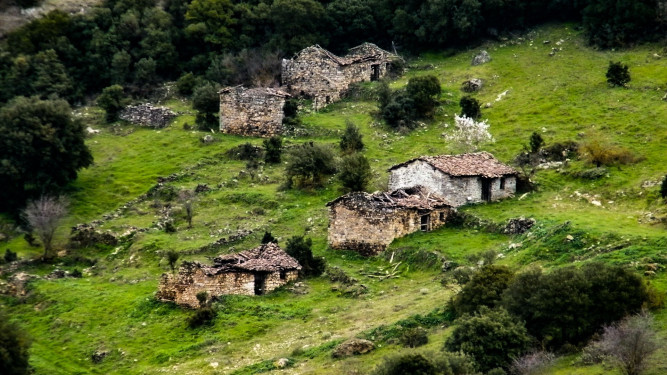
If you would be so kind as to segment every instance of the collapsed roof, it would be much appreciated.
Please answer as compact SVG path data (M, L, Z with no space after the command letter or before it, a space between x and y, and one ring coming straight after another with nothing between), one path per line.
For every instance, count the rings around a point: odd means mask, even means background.
M400 189L390 192L378 192L371 194L363 192L355 192L349 193L327 203L327 206L333 206L339 203L350 205L351 204L359 208L363 207L369 209L404 208L411 209L430 210L439 208L452 207L452 205L445 199L433 193L428 189L422 186L415 186L415 187Z
M212 275L230 272L274 272L300 270L301 268L297 260L290 256L275 243L267 243L253 249L234 254L222 255L214 258L212 266L202 266L202 268L207 274Z

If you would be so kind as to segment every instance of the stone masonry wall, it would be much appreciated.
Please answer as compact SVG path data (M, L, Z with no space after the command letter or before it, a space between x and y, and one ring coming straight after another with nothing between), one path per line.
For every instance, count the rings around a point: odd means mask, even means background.
M220 91L220 131L224 133L249 136L269 137L282 134L283 130L283 120L284 114L283 109L287 95L277 94L275 89L246 89L242 87L235 87Z
M482 178L476 176L454 177L448 175L436 169L426 162L418 160L414 162L391 171L389 182L388 190L393 190L420 185L427 187L435 193L445 198L453 205L457 207L465 204L482 202ZM505 176L505 188L500 190L500 178L493 179L491 186L491 200L497 200L509 197L516 192L516 178L513 176Z
M166 127L172 118L176 117L176 113L165 107L159 107L148 104L139 104L141 105L129 106L122 110L119 115L119 119L144 126L151 127L158 129Z
M421 230L421 215L430 215L428 230L433 230L445 224L450 209L444 208L422 213L415 209L400 208L392 209L382 209L375 211L370 211L362 209L352 209L343 204L337 204L329 208L328 244L335 249L346 249L358 251L364 255L373 255L385 250L394 239Z
M198 292L206 291L212 297L229 294L248 295L255 295L255 274L248 272L231 272L210 276L206 275L203 270L191 264L180 269L178 275L168 274L163 274L161 278L157 298L161 300L172 301L180 305L196 308L200 307L196 296ZM299 271L288 271L282 280L278 271L267 275L264 292L267 293L289 282L297 279Z

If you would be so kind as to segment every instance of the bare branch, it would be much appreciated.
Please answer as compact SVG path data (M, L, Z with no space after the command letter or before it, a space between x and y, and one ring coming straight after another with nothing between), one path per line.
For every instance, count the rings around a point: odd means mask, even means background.
M42 196L38 199L29 203L23 211L23 217L40 239L44 248L44 259L48 259L51 255L53 238L56 230L60 222L67 214L67 202L65 197Z

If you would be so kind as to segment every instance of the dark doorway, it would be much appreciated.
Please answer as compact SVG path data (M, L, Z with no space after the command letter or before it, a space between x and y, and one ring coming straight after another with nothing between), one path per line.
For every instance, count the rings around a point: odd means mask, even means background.
M481 199L484 201L490 201L491 197L491 195L492 179L486 178L482 178L482 186Z
M330 96L326 96L325 100L326 104L330 104L331 99Z
M378 64L373 64L375 65L371 65L371 81L375 81L379 80L380 76L380 65Z
M255 280L254 281L254 291L255 295L263 295L265 291L266 276L268 276L264 273L256 273L254 276Z
M424 232L429 230L430 215L422 215L421 218L421 231L425 231Z

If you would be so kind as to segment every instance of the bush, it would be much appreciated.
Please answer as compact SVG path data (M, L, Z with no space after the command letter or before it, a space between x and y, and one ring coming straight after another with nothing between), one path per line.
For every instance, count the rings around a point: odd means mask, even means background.
M661 182L660 194L663 199L667 198L667 177L666 175L663 179L662 184Z
M4 261L8 263L15 261L18 259L17 253L10 250L11 249L6 249L4 256Z
M537 153L545 143L541 135L536 132L531 133L530 142L530 148L532 153Z
M441 93L440 83L437 77L433 75L428 75L426 76L422 76L410 78L406 87L406 93L413 102L414 104L417 116L427 118L433 117L434 108L438 105L438 98Z
M195 313L188 318L187 322L189 327L194 329L203 326L209 326L213 324L215 319L217 315L216 311L209 307L205 307L195 311Z
M297 260L302 267L303 268L299 271L300 275L305 277L312 276L319 276L325 271L326 265L324 258L318 257L314 257L312 253L312 240L303 236L294 236L287 240L285 252Z
M265 231L265 232L261 241L262 244L272 243L276 243L277 245L277 240L269 231Z
M166 254L167 261L172 272L176 271L175 270L176 263L181 255L179 253L173 250L169 250Z
M197 112L195 122L199 130L204 130L219 129L219 113L220 99L217 88L211 83L206 83L194 89L192 99L193 107Z
M447 375L473 375L480 374L475 369L475 364L471 357L462 352L458 352L454 353L450 352L443 352L440 356L436 356L433 360L434 365L439 374L441 373Z
M370 165L367 159L361 154L357 153L343 157L339 174L339 178L346 189L352 191L363 191L367 185L372 176Z
M304 144L296 146L289 151L286 168L287 182L287 186L291 187L295 179L297 180L297 186L322 186L322 181L324 176L330 175L336 173L336 163L334 153L332 149L329 145L325 145L309 142Z
M74 278L81 278L83 276L82 272L78 269L74 269L71 273L70 276Z
M299 124L298 115L298 101L295 99L287 99L283 107L283 112L284 116L282 121L284 125L290 126L294 126Z
M464 115L461 116L455 115L455 130L451 133L446 135L445 138L447 141L451 142L454 147L464 152L473 152L478 150L482 144L495 141L489 131L490 126L487 121L476 121L472 118Z
M529 333L538 339L545 348L558 348L567 343L577 345L586 342L603 324L608 324L630 314L638 312L649 297L646 285L639 276L623 268L599 263L589 263L580 268L570 267L561 268L544 275L540 270L534 269L516 276L504 294L502 304L508 311L524 321Z
M345 153L351 153L363 150L364 146L361 134L358 127L353 123L347 119L346 124L346 128L344 133L342 136L339 144L341 149Z
M594 139L586 143L578 150L581 156L586 160L598 167L605 166L622 165L635 163L639 160L629 149L607 143L598 139Z
M197 81L193 73L189 72L182 75L178 80L176 84L177 92L181 95L188 96L192 94L196 85Z
M525 327L504 309L491 310L483 306L476 315L465 315L459 319L452 334L445 343L445 350L456 352L461 351L471 356L477 364L479 370L486 372L499 366L506 367L510 362L512 358L517 357L527 350L531 340Z
M468 117L474 119L478 119L481 115L481 107L479 102L474 98L470 96L463 96L460 100L459 104L461 108L461 116Z
M483 306L492 308L501 302L503 293L508 286L515 274L508 267L504 266L489 265L483 267L474 274L471 279L453 299L452 302L453 307L457 314L473 313L479 310Z
M426 358L422 354L404 354L385 358L383 362L376 367L372 374L377 375L403 375L407 374L416 375L435 375L438 373L434 365Z
M267 163L272 164L281 163L282 147L282 139L278 136L272 136L272 137L263 141L264 149L264 161Z
M248 142L246 142L227 151L227 155L232 159L237 160L244 160L246 161L259 159L262 155L262 148L255 146Z
M200 307L204 307L206 304L208 300L208 296L209 296L207 291L201 291L196 294L196 299L197 299L200 306Z
M542 351L537 351L529 353L517 358L513 359L512 364L510 368L513 374L520 375L533 375L542 374L546 367L550 366L554 362L555 358L553 353Z
M415 327L411 328L406 328L403 332L398 341L405 347L413 348L418 347L424 345L428 343L428 333L424 328L420 327Z
M108 87L104 88L102 92L97 99L97 105L103 109L106 113L105 118L107 122L117 121L119 112L128 104L128 100L125 96L123 87L119 85L113 85Z
M17 325L10 323L9 318L4 312L0 311L0 373L5 374L12 374L21 375L31 373L29 369L29 351L30 343L24 333Z
M625 86L631 80L628 65L623 64L620 62L614 62L610 61L606 74L607 81L609 85L614 86Z

